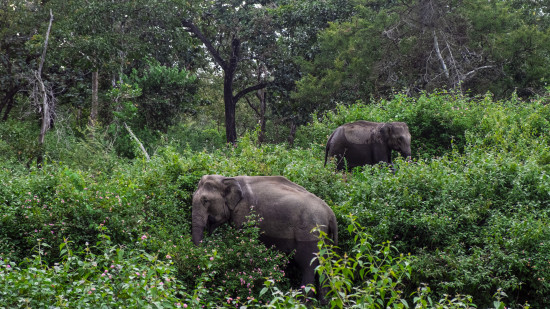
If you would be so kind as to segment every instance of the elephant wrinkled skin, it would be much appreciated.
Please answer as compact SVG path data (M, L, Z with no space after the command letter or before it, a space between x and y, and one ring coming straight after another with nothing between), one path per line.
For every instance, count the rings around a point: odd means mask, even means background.
M302 187L281 176L248 176L226 177L218 175L206 175L201 178L196 191L193 195L192 208L192 239L195 245L199 245L203 239L203 233L206 228L209 233L222 224L228 222L238 228L242 226L253 207L255 213L262 219L258 222L261 233L260 240L269 247L273 245L279 250L288 253L295 250L294 259L298 266L302 271L302 285L315 284L315 268L318 264L317 260L311 263L317 251L318 232L312 234L312 230L316 227L325 232L333 242L337 246L337 224L335 215L329 206L322 200Z
M403 122L399 122L379 123L360 120L355 122L345 124L339 127L332 133L327 142L325 153L325 166L329 157L336 157L336 166L338 170L346 169L350 170L358 166L362 166L367 164L372 165L382 162L392 165L391 151L396 150L406 158L411 157L411 136L407 125Z

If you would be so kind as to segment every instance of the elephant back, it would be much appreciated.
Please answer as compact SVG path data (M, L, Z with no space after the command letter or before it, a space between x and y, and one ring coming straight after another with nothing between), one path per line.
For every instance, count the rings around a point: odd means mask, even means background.
M381 143L381 137L378 133L383 123L379 123L366 121L357 121L355 122L349 123L340 127L343 129L344 135L346 139L349 143L356 144L364 144Z

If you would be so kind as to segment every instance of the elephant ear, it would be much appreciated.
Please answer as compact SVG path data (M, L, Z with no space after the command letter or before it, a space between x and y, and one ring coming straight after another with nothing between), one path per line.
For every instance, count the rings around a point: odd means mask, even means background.
M234 178L227 178L223 180L224 188L224 195L226 204L231 211L233 211L238 203L241 201L242 197L242 190L240 185L236 179Z
M391 137L392 131L393 128L391 124L386 123L382 125L382 126L380 129L380 136L381 136L383 141L389 141L390 137Z

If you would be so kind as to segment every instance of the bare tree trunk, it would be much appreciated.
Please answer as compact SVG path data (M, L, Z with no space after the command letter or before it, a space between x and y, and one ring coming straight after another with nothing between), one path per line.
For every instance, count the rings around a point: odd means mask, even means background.
M99 102L98 99L98 84L99 76L97 68L92 74L92 99L90 116L89 121L89 125L93 127L95 125L97 118Z
M34 78L36 82L34 91L35 91L34 98L38 101L37 103L41 104L41 126L39 138L40 153L38 155L37 160L37 164L40 168L43 161L43 146L46 132L49 130L53 116L53 94L47 90L41 76L43 67L45 60L49 37L53 20L53 14L50 9L50 19L44 43L44 48L38 70L35 73Z
M39 138L39 144L44 145L45 133L49 130L51 122L50 121L50 106L47 93L46 88L38 72L36 72L36 78L38 82L39 90L40 95L43 103L42 106L42 113L41 128Z

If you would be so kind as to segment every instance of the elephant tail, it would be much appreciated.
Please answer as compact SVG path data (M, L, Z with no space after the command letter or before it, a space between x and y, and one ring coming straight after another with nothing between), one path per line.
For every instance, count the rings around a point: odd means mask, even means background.
M333 243L334 247L338 245L338 227L337 222L335 217L331 219L329 223L329 229L328 234Z
M334 134L334 132L329 138L327 142L325 150L325 154L324 167L326 167L327 159L328 159L328 155L329 151L332 138Z
M324 167L326 167L327 159L328 156L329 146L327 142L325 153Z

